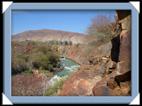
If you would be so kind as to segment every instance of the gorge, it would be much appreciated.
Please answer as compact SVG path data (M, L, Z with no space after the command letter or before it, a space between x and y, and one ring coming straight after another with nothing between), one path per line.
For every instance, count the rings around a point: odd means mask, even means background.
M118 20L122 25L122 31L119 37L120 37L118 45L116 44L117 48L119 48L117 55L118 62L116 68L109 69L113 60L111 55L113 46L115 48L111 40L107 41L108 42L98 41L96 44L96 37L88 35L77 33L63 31L51 30L48 29L32 31L28 31L21 33L12 36L12 41L15 42L30 42L30 41L38 43L37 45L33 46L29 46L29 48L32 48L31 53L32 52L31 60L37 62L41 61L46 60L45 62L41 62L45 69L37 66L39 71L37 74L21 75L14 75L12 80L13 86L13 91L13 95L30 95L61 96L127 96L131 95L131 56L130 58L131 53L130 40L131 42L130 35L131 35L130 30L130 22L131 16L130 11L121 10L116 12L118 16ZM49 63L58 63L59 60L64 69L55 73L49 70L59 66L55 64L53 66ZM17 43L16 52L20 51L20 54L25 49L21 50L23 46ZM42 47L42 49L35 49L38 47ZM18 88L22 91L17 92ZM55 56L57 58L48 58ZM42 59L37 58L37 56L41 57ZM42 45L46 45L45 47L40 46ZM22 92L23 89L23 93L17 94L20 92ZM28 58L22 57L26 60ZM39 50L43 51L42 54ZM51 61L46 62L48 59ZM17 85L20 83L22 85ZM45 72L41 71L45 70ZM115 40L118 41L118 39ZM48 62L48 67L47 65Z

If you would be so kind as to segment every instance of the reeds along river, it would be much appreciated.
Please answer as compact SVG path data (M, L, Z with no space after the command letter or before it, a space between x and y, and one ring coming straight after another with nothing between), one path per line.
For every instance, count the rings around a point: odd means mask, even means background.
M66 58L62 58L60 59L61 63L61 64L64 68L62 71L58 72L50 79L49 84L50 85L54 84L55 82L63 78L64 77L66 77L71 73L76 70L78 70L76 69L80 67L81 66L74 61L70 59Z

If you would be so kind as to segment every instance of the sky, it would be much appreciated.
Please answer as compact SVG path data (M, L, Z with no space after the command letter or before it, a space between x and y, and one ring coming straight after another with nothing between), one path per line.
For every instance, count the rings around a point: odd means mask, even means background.
M103 15L108 17L112 20L114 20L115 11L113 10L103 10L105 11L99 10L101 11L97 10L49 10L39 11L41 10L35 11L36 10L32 11L30 10L26 11L14 10L16 11L12 11L12 35L15 34L26 31L31 30L49 29L60 30L73 32L86 33L87 29L91 24L92 19L99 15Z

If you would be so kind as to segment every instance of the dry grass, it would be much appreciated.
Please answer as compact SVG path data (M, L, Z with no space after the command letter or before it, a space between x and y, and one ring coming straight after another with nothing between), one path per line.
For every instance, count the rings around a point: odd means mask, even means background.
M12 76L12 95L15 96L42 96L44 91L48 86L48 79L47 77L43 75L44 76L36 76L32 74L17 74L19 75Z

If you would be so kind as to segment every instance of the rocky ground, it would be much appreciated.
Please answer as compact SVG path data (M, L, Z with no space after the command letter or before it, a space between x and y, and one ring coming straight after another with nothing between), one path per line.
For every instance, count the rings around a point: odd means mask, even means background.
M15 96L36 96L34 95L39 96L43 96L43 95L45 91L48 87L48 82L50 78L41 73L36 73L38 74L32 73L34 74L19 74L12 76L12 95Z
M110 55L111 47L112 47L110 43L105 44L98 47L99 48L94 48L94 50L90 51L89 55L85 54L82 50L86 48L81 49L77 48L72 49L74 48L67 49L68 56L76 61L81 65L79 70L72 74L64 83L62 88L59 93L59 95L64 96L77 96L75 95L86 96L92 95L99 96L124 96L131 95L131 80L130 61L130 48L129 37L130 35L125 32L126 33L122 33L123 39L121 39L120 53L119 58L120 58L120 62L118 63L117 64L116 68L112 69L109 69L110 65L111 67L112 61Z
M126 96L131 95L131 48L130 27L130 17L129 13L124 16L126 14L121 14L118 12L119 19L121 19L122 25L122 29L123 29L120 35L120 44L119 61L114 69L110 69L111 63L112 63L110 55L111 49L111 43L108 43L100 46L96 48L91 48L83 47L79 46L74 48L70 48L67 53L67 56L73 59L79 63L81 64L80 69L71 75L64 83L62 88L58 94L58 95L65 96L88 96L92 95L97 96ZM83 52L88 50L88 52Z
M77 71L70 76L69 77L64 83L62 88L58 94L61 96L92 96L90 95L99 96L118 96L123 95L128 96L126 95L131 95L131 91L130 86L131 86L130 79L130 73L126 73L126 75L122 76L123 75L118 75L117 70L117 69L112 70L109 72L106 71L108 66L109 66L109 59L106 63L100 62L102 63L98 63L95 65L81 65L78 71ZM99 60L102 61L104 60Z

